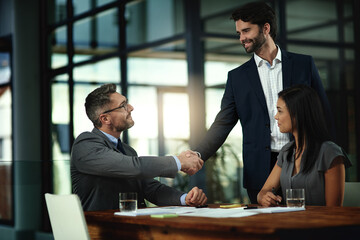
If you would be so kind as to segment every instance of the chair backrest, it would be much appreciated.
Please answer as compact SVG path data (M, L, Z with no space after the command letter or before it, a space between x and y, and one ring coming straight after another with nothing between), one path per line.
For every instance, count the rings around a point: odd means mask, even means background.
M57 195L46 193L45 196L48 211L52 229L55 240L67 240L71 239L84 240L88 240L90 239L86 222L81 204L79 199L76 194L66 195Z
M343 206L345 206L360 207L360 182L345 182L345 189Z

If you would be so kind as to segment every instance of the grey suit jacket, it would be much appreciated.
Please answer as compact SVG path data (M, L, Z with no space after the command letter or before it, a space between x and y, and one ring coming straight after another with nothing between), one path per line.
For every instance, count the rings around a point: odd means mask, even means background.
M145 199L157 205L180 205L180 197L184 193L161 183L152 178L159 176L162 177L175 177L178 170L174 158L170 156L162 157L138 157L136 151L128 145L123 143L126 154L121 153L105 135L99 130L95 128L90 132L84 132L78 136L73 145L71 155L71 175L73 192L78 195L81 201L84 211L90 211L112 209L119 209L119 192L138 192L138 207L145 207L144 199Z

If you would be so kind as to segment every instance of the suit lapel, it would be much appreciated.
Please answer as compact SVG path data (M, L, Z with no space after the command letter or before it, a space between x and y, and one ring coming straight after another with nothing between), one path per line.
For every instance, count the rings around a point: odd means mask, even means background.
M250 85L253 89L255 93L255 94L258 98L261 105L267 113L267 107L265 97L261 83L257 67L253 56L248 63L247 68L248 68L246 72L248 76L248 78Z
M107 137L107 136L102 133L99 129L95 128L93 128L92 133L93 133L103 138L108 144L113 149L118 152L122 152L121 151L117 149L114 145ZM131 148L130 146L123 142L122 143L123 147L126 154L126 155L131 156L137 156L137 155L136 151Z
M144 199L145 197L143 193L142 184L140 179L127 179L127 181L133 184L137 189L135 190L134 188L134 191L138 192L139 196L138 197L138 206L144 208L142 207L146 207L146 205ZM95 128L93 128L92 133L93 133L103 138L114 151L120 152L113 144L99 129ZM137 156L136 152L134 151L133 151L131 147L124 143L123 144L124 150L126 154L126 155L133 156Z
M102 133L99 129L95 128L93 128L92 132L97 135L104 139L107 142L108 146L109 146L116 151L120 152L114 145L107 137L107 136Z
M290 56L289 57L287 53L285 50L281 50L282 58L282 64L283 82L283 89L289 88L291 86L291 82L292 64L292 60Z

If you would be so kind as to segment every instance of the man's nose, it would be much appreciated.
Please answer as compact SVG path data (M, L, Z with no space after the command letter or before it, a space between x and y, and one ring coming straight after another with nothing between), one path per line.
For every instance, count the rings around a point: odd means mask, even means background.
M134 107L130 104L128 102L128 111L130 112L134 110Z
M239 36L239 40L242 44L244 42L246 38L242 35Z

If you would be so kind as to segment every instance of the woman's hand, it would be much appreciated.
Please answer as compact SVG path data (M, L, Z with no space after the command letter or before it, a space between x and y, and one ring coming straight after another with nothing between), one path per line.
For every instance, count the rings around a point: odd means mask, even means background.
M266 207L279 205L282 199L282 197L277 195L277 197L272 191L272 189L278 189L280 186L280 179L281 171L282 171L281 167L276 164L275 165L270 174L263 187L259 193L258 192L257 200L259 205L266 206Z
M262 206L268 207L273 206L277 206L282 201L282 197L278 195L274 195L271 191L261 190L263 191L260 191L257 198L258 198L258 204Z

